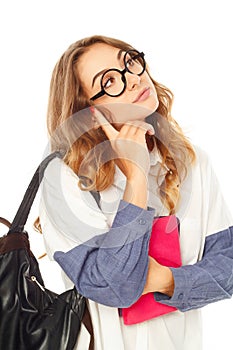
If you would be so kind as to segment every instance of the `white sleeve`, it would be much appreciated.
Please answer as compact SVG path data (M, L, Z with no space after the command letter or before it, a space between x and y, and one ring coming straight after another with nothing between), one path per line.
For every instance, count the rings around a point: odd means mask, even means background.
M99 208L93 196L88 192L80 190L78 186L78 177L62 160L55 158L48 166L45 172L41 188L40 212L39 213L45 246L49 258L53 259L54 251L59 250L66 251L86 241L94 236L107 232L109 229L107 218Z
M201 158L202 166L203 196L203 221L206 226L204 231L206 237L210 235L214 234L229 227L233 225L232 215L229 210L228 206L223 195L219 181L214 170L210 156L206 152L202 150Z

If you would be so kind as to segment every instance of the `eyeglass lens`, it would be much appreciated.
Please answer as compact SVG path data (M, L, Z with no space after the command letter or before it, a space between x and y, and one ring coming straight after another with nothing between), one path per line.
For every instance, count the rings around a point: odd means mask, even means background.
M115 96L119 95L124 89L125 87L125 79L123 73L115 69L111 69L106 72L102 77L102 81L101 83L104 90L108 95ZM126 69L129 73L139 75L143 73L145 67L144 58L140 56L140 54L136 51L129 51L126 55L124 59L125 67Z

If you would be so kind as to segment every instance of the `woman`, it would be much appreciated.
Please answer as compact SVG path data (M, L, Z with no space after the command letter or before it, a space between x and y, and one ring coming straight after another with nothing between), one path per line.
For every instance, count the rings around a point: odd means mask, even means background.
M52 76L48 112L48 128L51 138L52 149L62 149L65 153L63 160L53 160L45 173L40 211L40 220L47 252L51 259L55 258L65 272L63 276L66 288L70 288L74 283L81 294L87 297L95 334L95 349L100 350L173 350L201 349L201 318L199 308L209 303L231 297L233 290L233 253L232 222L207 155L197 147L191 144L171 115L172 92L152 79L143 54L124 42L101 36L94 36L79 41L70 46L56 65ZM177 268L163 266L148 255L148 244L154 216L175 214L180 219L180 241L182 266ZM156 301L176 307L177 311L134 325L125 325L119 310L132 304L142 295L153 291ZM83 326L77 344L77 349L88 349L89 339ZM95 193L101 195L97 200Z

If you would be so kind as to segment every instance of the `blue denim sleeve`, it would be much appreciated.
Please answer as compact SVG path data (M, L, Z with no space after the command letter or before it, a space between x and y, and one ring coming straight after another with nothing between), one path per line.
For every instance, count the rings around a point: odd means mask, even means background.
M206 238L204 251L202 260L194 265L188 265L177 268L171 268L174 277L175 287L173 296L169 297L161 293L154 293L154 297L158 302L175 307L181 311L186 311L202 307L208 304L231 297L233 293L233 226L227 229L211 235Z
M84 296L102 304L114 307L127 307L135 302L141 295L145 285L148 267L148 247L154 215L154 208L149 208L146 210L125 201L121 200L111 228L108 232L94 237L88 241L75 247L66 253L59 251L55 252L54 258L72 281L75 285L78 291Z

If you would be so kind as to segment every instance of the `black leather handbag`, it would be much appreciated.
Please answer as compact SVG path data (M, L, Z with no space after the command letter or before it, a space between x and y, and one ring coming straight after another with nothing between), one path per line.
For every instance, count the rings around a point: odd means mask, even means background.
M59 152L54 152L44 159L36 171L30 183L13 221L12 224L4 218L0 218L0 222L6 225L9 229L6 235L0 238L0 350L72 350L76 344L82 321L91 335L90 350L94 348L93 332L90 315L87 307L85 297L79 294L75 287L59 295L47 289L44 284L39 268L38 262L30 249L28 234L24 229L29 213L47 165L54 157L61 156Z

